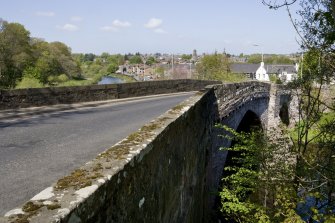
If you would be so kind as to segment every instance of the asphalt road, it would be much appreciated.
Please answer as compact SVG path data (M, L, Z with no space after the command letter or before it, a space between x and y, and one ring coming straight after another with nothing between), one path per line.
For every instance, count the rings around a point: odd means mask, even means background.
M0 121L0 215L4 215L8 211L19 206L50 185L55 182L61 177L71 172L72 170L81 166L131 133L139 129L140 127L181 102L190 96L195 93L187 93L179 95L154 97L129 101L117 102L96 107L85 108L35 115L30 116L13 120L4 120Z

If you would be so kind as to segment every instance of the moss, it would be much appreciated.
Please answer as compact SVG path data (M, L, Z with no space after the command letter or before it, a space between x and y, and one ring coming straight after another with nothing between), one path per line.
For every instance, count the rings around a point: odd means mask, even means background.
M93 168L93 171L98 171L102 169L103 169L102 164L101 163L97 163Z
M71 175L65 177L59 180L58 181L55 187L57 189L65 189L70 187L74 187L75 189L79 189L85 187L90 186L92 183L89 177L88 171L80 169L77 169L71 173Z
M181 104L180 104L176 106L171 109L173 111L181 111L184 106L185 108L185 105Z
M20 217L10 222L13 223L29 223L28 219L27 218L29 217L24 216L26 217Z
M34 203L30 201L25 204L24 205L22 209L23 211L28 213L30 212L34 212L41 208L43 205L38 204L34 204Z
M125 159L127 155L128 155L131 148L131 147L139 145L142 142L146 139L153 137L155 133L154 132L155 130L160 128L164 125L166 121L171 119L173 118L167 117L162 117L155 121L143 126L140 130L136 132L131 134L124 140L120 143L112 147L98 156L97 159L102 159L100 158L106 159L106 163L110 161L109 158L118 160L123 159ZM109 166L104 168L109 169L112 168Z
M47 205L47 209L49 210L53 210L61 208L61 205L57 203L53 204Z
M100 173L96 172L88 178L93 179L101 178L104 176ZM91 185L86 185L88 186L92 185L90 184Z
M25 213L26 214L20 214L10 220L13 223L29 223L29 218L35 215L37 215L39 209L43 207L45 205L41 204L34 203L30 201L26 203L25 203L22 209Z

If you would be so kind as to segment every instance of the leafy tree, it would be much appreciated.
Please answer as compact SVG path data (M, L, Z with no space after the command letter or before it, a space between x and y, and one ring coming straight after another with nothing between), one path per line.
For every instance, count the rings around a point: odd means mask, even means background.
M88 54L84 54L84 61L94 61L94 60L96 56L94 54L90 53Z
M129 60L129 63L132 64L142 64L143 63L142 59L140 55L133 55L135 56L131 56Z
M46 84L48 83L48 77L51 76L55 76L61 73L62 73L62 71L61 67L56 58L47 51L43 52L36 62L35 66L37 71L37 76L34 78L37 78L41 83Z
M164 67L160 66L159 66L155 68L155 73L162 79L164 79L164 75L165 71Z
M123 65L125 61L124 56L120 55L121 54L117 54L115 55L110 55L107 60L109 63L113 63L117 65Z
M109 53L105 52L103 52L100 57L106 60L110 57Z
M188 54L184 54L180 57L184 60L191 60L192 59L192 55Z
M235 142L231 148L222 148L234 154L231 160L225 161L229 163L225 168L223 180L222 190L220 194L222 204L221 209L223 215L221 220L226 220L236 222L256 223L257 222L303 222L299 216L294 211L296 194L293 185L287 183L293 181L294 177L294 162L286 162L292 158L287 155L287 149L284 144L288 139L286 135L281 136L277 136L277 142L271 141L261 130L254 129L249 133L241 132L239 133L225 126L217 125L227 132L222 136Z
M30 38L30 33L21 24L15 23L11 23L1 20L0 23L0 88L14 88L16 84L20 82L22 78L27 77L25 80L32 79L36 79L43 84L48 84L48 80L51 76L55 77L61 74L65 74L70 78L79 76L81 72L77 62L73 58L71 54L71 49L61 42L55 42L49 43L37 38Z
M115 73L118 69L119 68L117 64L113 63L111 63L108 67L107 71L109 72L107 73Z
M249 56L248 59L248 63L252 63L254 64L258 63L257 64L261 62L262 61L262 57L261 54L253 54Z
M260 192L249 186L252 182L244 182L244 178L239 169L233 169L232 177L225 179L227 185L221 194L223 201L223 210L228 210L228 217L237 221L241 219L245 222L260 222L268 220L272 222L299 222L303 220L309 222L334 222L335 201L333 196L335 189L335 136L334 132L335 126L335 104L329 92L327 83L334 77L335 41L334 34L335 26L335 0L297 0L269 1L263 0L263 2L273 8L278 8L284 6L289 6L299 1L302 9L298 12L302 18L293 24L301 37L301 47L305 51L304 60L299 72L300 77L289 86L295 91L299 113L296 120L296 125L292 132L292 147L289 151L280 149L282 145L289 145L288 141L273 146L274 149L270 150L270 155L264 163L270 163L269 169L264 166L257 171L257 188L264 189ZM285 157L285 154L289 156L288 161L295 157L294 166L287 167L287 163L278 161L281 157ZM270 202L266 202L261 205L258 199L254 199L254 195L264 198L266 194L271 195ZM244 190L249 188L250 196L242 197L237 192ZM248 146L247 151L254 142L243 139L237 139ZM279 178L277 173L284 173L289 170L288 177ZM246 161L242 160L242 167L249 162L249 156ZM285 151L280 156L277 151ZM262 220L256 217L262 215ZM284 176L287 174L280 174L279 176Z
M214 54L212 55L205 55L196 66L196 72L198 73L198 77L202 79L217 80L223 80L225 76L227 76L228 75L230 70L228 58L223 54Z
M30 65L31 61L31 52L29 43L30 41L30 34L21 24L15 23L9 23L0 19L0 88L10 88L15 87L16 81L22 77L22 73L25 68Z
M148 58L146 62L147 63L145 64L150 66L156 63L156 62L155 58L151 56L151 57Z
M59 42L53 42L49 44L48 45L49 51L52 56L56 59L57 63L60 67L59 66L60 73L55 74L53 75L58 75L63 73L67 75L69 77L76 77L80 76L80 68L76 62L73 58L71 54L71 49L63 43Z
M283 55L268 55L268 54L264 56L264 63L267 64L293 64L291 63L295 62L288 57ZM262 57L261 54L253 54L248 57L248 63L258 64L259 63L262 61Z
M335 206L334 197L330 196L335 192L334 144L335 108L333 100L329 99L330 96L327 89L329 81L334 78L335 69L334 65L335 57L335 0L309 0L275 1L277 2L263 0L263 3L273 8L278 8L300 2L301 9L298 12L301 18L293 23L301 38L301 47L305 51L303 64L300 67L299 78L290 85L295 91L296 96L299 103L297 124L293 132L293 150L297 154L294 183L298 196L295 202L298 212L303 219L310 222L316 221L327 222L334 222L334 212Z
M38 79L31 77L23 77L21 81L18 82L16 87L17 89L32 88L39 88L43 87L43 85Z

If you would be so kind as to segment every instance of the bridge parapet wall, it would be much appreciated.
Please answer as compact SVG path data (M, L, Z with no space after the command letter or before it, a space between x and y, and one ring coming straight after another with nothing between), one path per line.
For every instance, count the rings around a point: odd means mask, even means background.
M219 148L230 143L218 137L220 133L214 125L219 122L232 127L236 127L248 109L252 109L258 115L266 114L270 93L270 84L255 82L214 85L192 97L169 111L101 154L94 160L60 180L38 196L33 200L29 201L21 208L14 210L11 217L2 219L5 222L11 222L28 220L32 223L47 222L190 222L208 222L211 209L216 195L212 193L217 191L226 156ZM125 87L125 92L131 91Z
M101 154L94 160L60 180L20 208L13 211L11 216L0 220L7 222L102 222L204 222L204 190L206 174L207 148L211 147L211 133L216 109L212 106L216 101L213 89L209 91L200 92L169 111Z
M226 84L218 85L214 86L215 93L218 100L218 105L220 117L221 119L228 116L237 109L238 109L246 103L255 99L264 98L268 98L271 85L267 83L260 82L254 81L249 81L251 82L246 82L230 84Z
M6 90L0 90L0 110L10 109L39 106L44 106L58 104L68 104L81 102L98 101L123 98L134 97L158 94L163 94L188 91L197 91L202 89L208 85L221 83L217 81L196 80L188 79L181 80L169 80L157 81L139 82L119 84L97 85L70 87L61 87L39 88L28 89Z

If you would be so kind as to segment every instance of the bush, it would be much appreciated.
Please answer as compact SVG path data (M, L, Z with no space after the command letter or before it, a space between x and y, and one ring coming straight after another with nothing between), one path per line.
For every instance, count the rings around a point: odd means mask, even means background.
M69 81L69 78L66 74L62 74L57 77L59 83L60 82L64 82Z
M32 77L23 77L23 79L18 83L16 87L17 89L30 88L39 88L44 87L42 83L37 79Z

